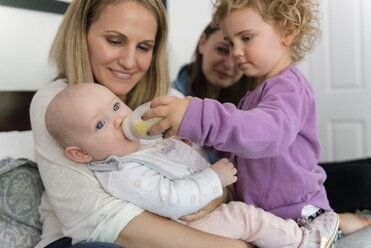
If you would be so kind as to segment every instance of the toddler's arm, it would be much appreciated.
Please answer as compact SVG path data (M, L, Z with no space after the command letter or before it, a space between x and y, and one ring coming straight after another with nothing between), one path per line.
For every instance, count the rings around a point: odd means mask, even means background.
M316 122L315 115L316 107L314 94L306 82L293 82L289 77L283 76L269 79L265 83L266 87L259 94L259 102L254 100L238 109L233 103L221 103L211 99L190 98L182 99L165 96L155 98L151 103L151 108L142 116L147 119L161 116L163 120L149 130L150 135L165 132L163 137L168 137L176 134L202 146L210 146L219 151L230 152L241 157L253 159L278 156L287 151L296 139L300 130L305 129L305 133L299 134L312 146L312 142L316 143L311 132L315 132Z

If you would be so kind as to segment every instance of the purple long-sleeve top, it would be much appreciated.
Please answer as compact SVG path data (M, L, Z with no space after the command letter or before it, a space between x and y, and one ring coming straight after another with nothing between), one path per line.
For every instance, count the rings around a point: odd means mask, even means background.
M290 65L273 78L267 80L256 90L247 93L240 102L238 108L229 103L222 104L212 99L201 99L193 97L181 124L178 135L201 145L212 147L216 150L222 152L224 156L230 155L237 169L238 180L235 185L236 192L239 199L282 217L295 219L302 218L301 212L304 205L312 205L327 210L331 210L323 184L326 178L325 172L318 164L321 153L321 148L318 135L318 127L317 110L314 92L308 81L295 65Z

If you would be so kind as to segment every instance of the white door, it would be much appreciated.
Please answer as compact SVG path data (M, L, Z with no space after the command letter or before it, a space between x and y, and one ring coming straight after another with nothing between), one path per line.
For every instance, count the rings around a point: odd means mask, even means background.
M318 101L320 124L320 137L323 150L322 161L329 161L368 157L371 156L371 0L321 0L320 5L322 16L321 22L322 36L321 42L314 51L300 66L307 75L315 90Z

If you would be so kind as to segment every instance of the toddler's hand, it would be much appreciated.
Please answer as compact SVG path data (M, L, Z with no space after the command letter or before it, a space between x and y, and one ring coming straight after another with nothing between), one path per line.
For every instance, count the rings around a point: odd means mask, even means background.
M234 166L228 159L224 158L215 163L209 167L214 170L218 176L220 180L223 187L230 185L237 181L237 177L235 176L237 172L236 168Z
M149 135L155 135L160 133L164 133L163 137L167 138L172 136L177 135L183 118L192 97L180 98L168 96L162 96L156 98L151 101L151 109L143 114L143 120L150 119L156 117L162 117L163 119L153 126L148 130Z

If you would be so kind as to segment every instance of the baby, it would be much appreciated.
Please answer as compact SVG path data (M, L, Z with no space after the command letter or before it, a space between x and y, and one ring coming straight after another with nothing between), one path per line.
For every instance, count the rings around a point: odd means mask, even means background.
M150 141L129 140L122 131L122 122L132 111L115 95L105 87L94 83L85 83L68 87L55 96L47 108L45 119L47 130L58 143L63 146L67 157L77 162L88 163L88 167L93 171L104 189L115 197L132 202L146 210L179 221L180 217L197 211L223 194L223 187L230 185L236 181L236 169L227 159L223 159L212 165L208 163L200 153L184 142L175 138L165 140L161 139ZM221 205L205 217L196 221L185 223L190 226L204 231L232 238L244 240L260 247L302 247L303 240L312 238L303 234L296 222L290 219L285 220L263 210L240 202L232 202ZM318 230L314 220L309 227L315 236Z

